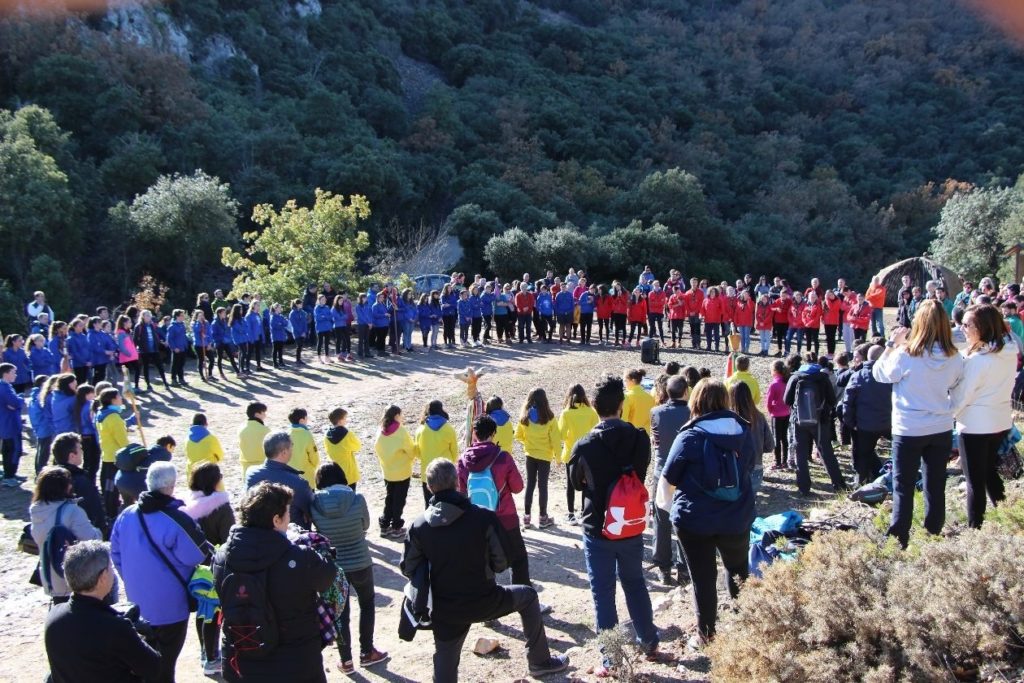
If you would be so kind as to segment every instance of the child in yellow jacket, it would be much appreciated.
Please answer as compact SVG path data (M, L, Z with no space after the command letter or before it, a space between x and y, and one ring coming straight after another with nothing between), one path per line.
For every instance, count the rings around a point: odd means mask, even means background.
M218 438L209 431L207 417L202 412L194 415L185 449L186 459L186 480L190 481L192 471L200 462L209 462L220 465L224 458L224 453Z
M531 513L534 488L539 487L539 502L540 510L539 527L544 528L554 525L554 520L547 515L548 480L550 472L550 466L561 445L561 435L557 421L550 407L545 391L536 387L529 395L523 406L515 431L514 439L522 444L526 455L527 483L525 493L523 526L531 527Z
M654 397L644 390L641 383L646 373L641 368L628 371L625 375L626 390L622 410L622 419L636 427L643 429L649 434L651 430L651 412L656 404Z
M261 464L266 460L263 445L263 440L270 431L264 423L267 413L267 406L260 402L250 402L246 409L247 421L240 429L238 433L243 486L247 486L246 481L247 471L250 467Z
M503 402L501 398L495 395L490 397L485 406L485 413L494 419L497 429L493 441L501 450L510 453L512 452L514 437L514 433L513 422L509 414L503 407Z
M409 433L401 423L401 410L398 406L392 405L386 409L381 422L381 429L374 446L385 482L386 492L383 512L378 521L383 538L404 539L405 534L403 514L412 475L412 464L416 457L416 446Z
M117 389L109 388L104 390L99 394L100 408L97 414L95 423L101 454L100 485L104 503L104 507L109 519L113 520L117 516L120 505L120 497L114 481L118 471L115 461L117 451L128 445L127 426L122 414L123 408L123 399Z
M308 414L306 410L301 408L295 408L290 412L288 417L291 427L290 435L293 447L293 455L289 465L300 472L302 476L315 491L315 474L320 462L320 456L314 438L307 425L308 421Z
M585 391L582 385L577 384L570 388L562 411L558 419L558 424L563 442L561 454L561 461L564 465L569 462L573 449L577 441L589 432L600 420L594 408L590 404ZM567 473L567 498L568 512L567 521L570 525L577 526L579 522L575 515L575 491L572 486Z
M448 415L444 409L441 401L433 400L425 408L415 438L420 468L422 487L425 505L428 505L431 495L426 485L425 479L427 468L434 459L443 458L455 463L461 454L455 429L451 426Z
M360 477L359 467L355 455L362 447L361 442L356 434L346 427L348 412L343 408L335 408L328 414L328 419L332 426L325 433L324 447L328 457L342 468L349 486L355 490Z

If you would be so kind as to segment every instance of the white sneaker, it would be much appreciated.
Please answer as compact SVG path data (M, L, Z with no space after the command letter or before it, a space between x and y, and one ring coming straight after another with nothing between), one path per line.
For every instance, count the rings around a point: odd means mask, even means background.
M554 610L551 605L543 602L539 602L539 606L540 614L544 615L549 614Z
M222 674L222 660L218 658L218 660L208 661L203 664L203 669L204 675L213 676Z

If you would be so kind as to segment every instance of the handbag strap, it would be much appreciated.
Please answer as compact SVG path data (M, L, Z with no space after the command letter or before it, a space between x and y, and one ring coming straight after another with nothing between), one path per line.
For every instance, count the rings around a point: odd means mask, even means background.
M139 509L139 518L142 529L149 542L167 568L168 568L183 587L188 595L189 593L188 586L188 582L182 578L173 564L167 557L159 546L155 542L150 532L145 517L147 516Z

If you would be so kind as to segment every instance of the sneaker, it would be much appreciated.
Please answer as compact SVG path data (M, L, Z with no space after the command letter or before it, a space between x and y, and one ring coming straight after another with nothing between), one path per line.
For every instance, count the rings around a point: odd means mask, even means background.
M336 667L342 674L349 675L353 674L355 670L354 663L350 660L342 662L337 662Z
M566 521L570 526L579 526L580 522L574 513L568 513Z
M391 537L392 530L389 528L382 528L380 531L380 536L383 538L387 538Z
M553 526L555 523L553 518L549 516L543 515L539 518L539 528L547 528Z
M218 676L222 674L222 661L219 657L218 659L204 662L203 667L203 673L207 676Z
M569 664L569 656L562 654L550 656L548 661L542 664L535 664L531 663L529 667L530 676L539 677L561 672L567 669Z
M382 663L388 660L389 656L387 652L383 652L373 649L369 653L360 655L360 667L371 667Z
M541 615L550 614L553 610L553 608L549 603L539 602L539 611Z
M400 528L390 529L389 537L395 540L404 541L406 537L406 529L404 527Z
M522 523L524 528L532 528L532 523L531 516L527 514L523 516L523 521Z
M0 483L3 487L12 488L16 488L20 486L20 482L15 478L11 477L12 478L4 478Z
M662 570L660 571L662 583L665 586L669 586L669 587L678 585L678 583L673 575L671 569L667 570Z
M701 652L708 642L704 638L698 635L694 635L689 638L686 645L686 649L690 652Z

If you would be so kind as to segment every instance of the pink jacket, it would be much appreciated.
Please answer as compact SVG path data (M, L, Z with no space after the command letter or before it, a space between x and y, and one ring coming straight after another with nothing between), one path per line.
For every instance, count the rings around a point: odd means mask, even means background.
M769 414L773 417L788 417L790 414L790 409L785 402L784 399L787 382L783 377L776 375L773 378L768 390L766 400L766 407Z

